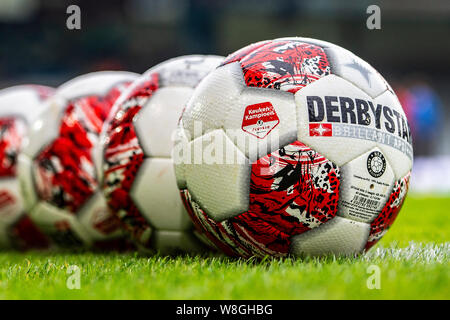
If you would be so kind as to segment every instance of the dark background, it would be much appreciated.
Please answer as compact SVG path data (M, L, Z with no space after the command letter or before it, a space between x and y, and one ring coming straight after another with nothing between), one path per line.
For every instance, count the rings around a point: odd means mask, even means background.
M317 38L335 43L350 50L371 64L400 92L413 93L418 84L426 88L436 102L432 107L433 119L424 125L425 129L413 129L416 155L450 154L450 52L450 0L425 1L415 0L377 1L281 0L114 0L104 1L74 0L70 1L54 0L0 0L0 88L30 82L56 86L78 75L91 71L112 69L117 70L128 70L141 73L155 64L175 56L197 53L226 55L239 48L255 41L288 36L300 36ZM72 3L81 7L81 30L68 30L66 26L66 7ZM381 30L368 30L366 26L367 6L375 4L381 8ZM423 148L420 141L433 141ZM413 108L420 109L423 103L415 103ZM414 119L410 119L414 128Z

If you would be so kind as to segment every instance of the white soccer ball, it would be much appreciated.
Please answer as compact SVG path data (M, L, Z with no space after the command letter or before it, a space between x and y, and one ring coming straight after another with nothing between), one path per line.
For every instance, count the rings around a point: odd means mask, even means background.
M260 42L246 47L228 56L223 63L206 77L195 90L181 118L174 153L177 181L190 214L198 229L227 254L247 257L252 256L318 255L333 254L354 255L370 248L383 236L398 214L407 191L413 156L410 131L405 114L393 90L374 68L354 54L334 44L309 38L284 38Z
M224 57L194 55L175 58L162 63L150 69L134 82L130 87L117 101L110 119L105 125L103 132L101 160L104 178L103 189L111 209L122 221L127 231L142 250L160 251L161 253L196 252L204 250L202 244L193 233L193 226L183 206L176 183L171 153L173 142L173 135L182 111L198 83L223 60Z
M102 193L99 188L100 181L95 166L95 153L103 123L116 99L138 75L130 72L104 71L80 76L61 85L46 103L44 111L32 125L28 141L19 157L18 171L25 208L32 220L53 243L62 247L85 246L99 248L121 248L126 245L119 222L108 210Z
M24 211L23 204L20 193L19 181L16 174L17 170L17 159L26 138L30 125L39 115L42 111L44 106L43 102L54 93L54 89L49 87L33 85L20 85L0 90L0 248L13 248L22 249L46 247L48 243L46 238L32 222Z

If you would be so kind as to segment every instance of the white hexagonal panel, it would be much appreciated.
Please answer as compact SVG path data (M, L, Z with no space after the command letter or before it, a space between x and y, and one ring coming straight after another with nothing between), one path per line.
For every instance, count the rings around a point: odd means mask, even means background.
M216 221L221 221L246 211L249 205L250 172L251 168L246 157L231 141L222 130L216 130L205 134L205 135L190 142L191 150L191 164L185 164L185 171L187 186L192 196L201 206L210 217Z
M186 230L192 227L188 214L185 210L177 187L172 160L169 158L146 158L138 171L136 179L133 184L131 192L131 197L141 212L150 223L155 230Z
M183 115L183 126L189 133L189 138L192 139L199 137L208 131L224 127L224 122L229 111L235 107L236 100L245 86L242 70L239 62L228 64L209 73L197 87L188 103L185 111Z
M147 156L156 157L170 157L172 148L174 141L174 133L176 129L178 121L181 115L182 111L192 94L193 89L189 87L164 87L159 89L155 92L137 115L134 125L139 139L140 144Z

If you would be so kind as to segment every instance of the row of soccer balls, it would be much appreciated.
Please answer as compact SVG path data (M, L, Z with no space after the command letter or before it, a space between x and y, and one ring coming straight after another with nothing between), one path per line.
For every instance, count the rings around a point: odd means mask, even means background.
M115 191L111 202L120 202L122 206L132 196L153 227L145 231L142 237L152 238L152 247L167 252L181 250L194 251L203 249L203 244L192 234L193 226L185 212L177 189L171 157L172 137L182 110L195 87L202 78L222 61L224 57L195 55L172 59L153 68L141 76L132 72L112 71L96 72L80 76L65 83L56 89L35 85L23 85L0 90L1 165L0 170L1 201L0 206L0 246L23 249L57 246L66 247L92 247L102 249L126 249L132 246L123 224L109 209L102 188L102 183L108 183L107 188L113 188L111 178L103 182L100 139L112 139L111 135L102 138L101 133L105 122L111 113L114 103L132 96L136 96L138 106L131 117L145 104L144 99L153 96L144 113L124 130L126 135L133 135L138 133L146 150L145 155L139 151L137 141L117 141L117 150L109 150L108 158L118 154L122 157L150 158L139 172L139 181L128 196ZM129 180L134 180L137 168L133 171L121 172L118 168L110 173L126 175ZM142 83L144 87L142 92L136 92ZM123 160L118 158L114 166Z
M246 47L226 57L193 55L171 59L150 69L142 75L115 71L89 73L71 80L56 89L33 85L12 87L0 91L0 246L20 249L55 246L124 249L136 246L140 249L165 253L194 252L215 249L234 256L353 254L367 250L380 239L395 220L406 194L412 162L412 149L406 117L392 89L371 66L345 49L319 40L300 38L287 38L260 42ZM199 147L204 154L206 142L218 141L237 158L233 162L221 161L215 153L215 161L195 162L193 157Z

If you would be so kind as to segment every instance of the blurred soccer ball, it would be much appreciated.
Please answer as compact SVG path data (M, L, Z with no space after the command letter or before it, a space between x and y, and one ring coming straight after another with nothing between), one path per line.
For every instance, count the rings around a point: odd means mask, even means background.
M174 132L181 113L197 84L222 61L223 57L194 55L175 58L160 64L144 73L118 100L111 114L111 119L105 124L102 142L103 147L102 156L104 179L104 191L111 210L121 219L125 228L142 250L157 250L163 253L194 252L203 250L203 246L192 233L193 225L184 209L177 189L171 154Z
M0 90L0 248L11 248L22 249L47 247L48 243L46 238L32 222L24 211L19 189L19 181L16 176L17 162L18 155L21 150L30 125L38 116L43 109L43 102L53 93L54 89L45 86L27 85L22 85Z
M25 208L32 220L56 245L64 247L93 246L100 248L116 248L124 245L123 234L117 219L108 211L104 198L99 188L100 183L94 163L94 155L103 123L116 99L137 76L133 73L112 71L91 73L76 78L60 86L46 104L44 111L31 127L28 142L19 157L19 175Z
M260 42L246 47L228 56L223 63L206 77L196 89L181 118L174 153L177 181L189 213L199 230L227 254L247 257L252 256L316 255L333 254L353 255L371 247L383 236L398 214L407 191L413 156L410 132L406 117L394 92L378 72L366 62L347 50L333 44L313 39L301 38L285 38Z

